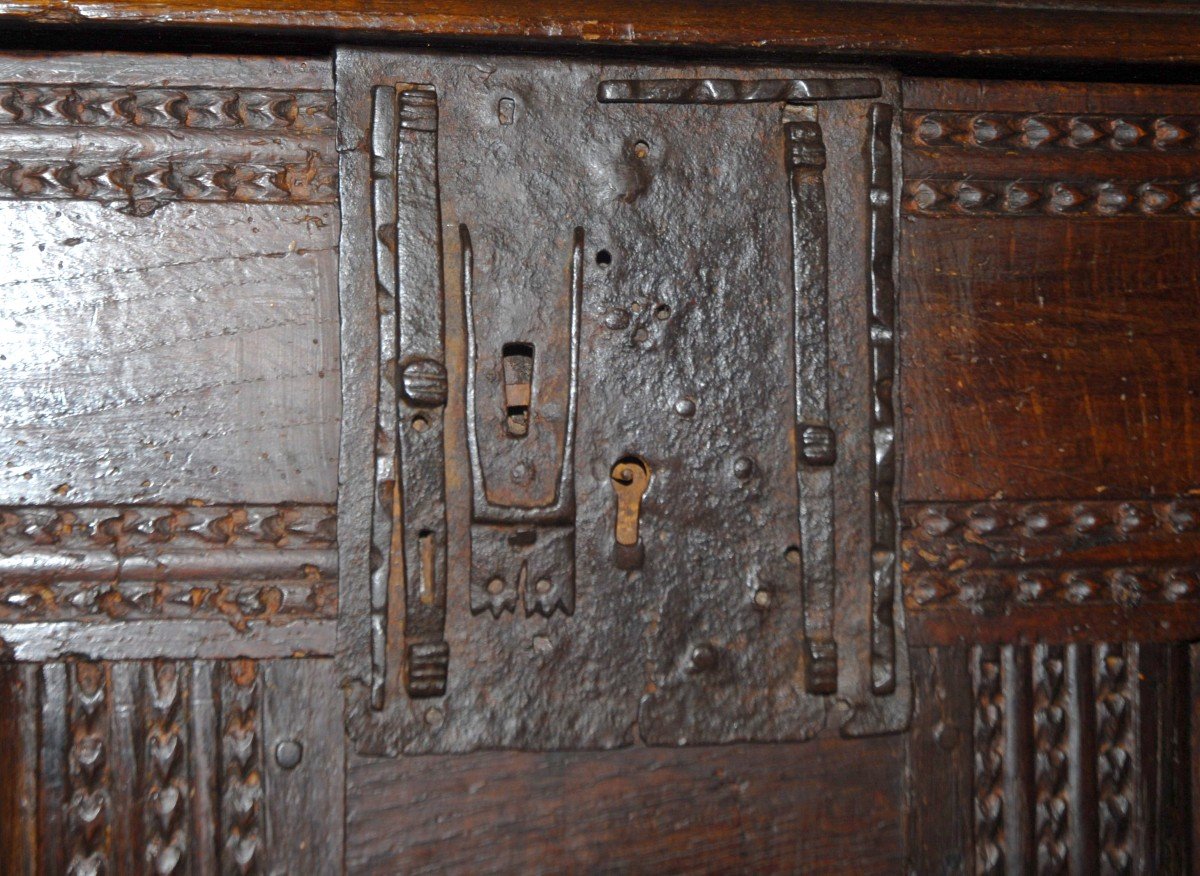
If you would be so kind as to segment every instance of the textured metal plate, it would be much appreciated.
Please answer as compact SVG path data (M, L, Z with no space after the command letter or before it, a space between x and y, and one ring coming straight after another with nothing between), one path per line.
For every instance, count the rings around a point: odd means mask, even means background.
M869 311L872 105L895 100L893 80L863 71L641 67L540 59L342 52L337 61L342 193L343 451L340 520L343 667L358 685L351 724L362 751L458 751L484 747L575 748L807 738L829 728L872 733L904 725L908 685L872 692L872 399ZM375 284L378 232L370 225L372 93L379 86L433 94L438 108L436 173L395 177L401 204L406 186L437 186L446 323L445 478L447 521L444 635L450 651L443 695L405 688L405 605L420 596L387 570L413 555L402 519L391 551L369 551L372 514L379 510L374 458L394 443L379 440L374 362L386 377ZM371 563L377 581L393 581L385 599L370 600ZM402 334L390 340L401 363L408 354Z

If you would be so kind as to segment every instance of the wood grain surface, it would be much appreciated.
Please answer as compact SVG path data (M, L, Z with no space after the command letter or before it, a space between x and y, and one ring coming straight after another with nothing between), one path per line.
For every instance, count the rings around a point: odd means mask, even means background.
M900 738L887 736L855 741L828 739L800 745L773 744L672 750L642 748L610 753L500 753L391 759L351 758L348 769L347 868L351 873L392 874L400 861L406 873L463 872L492 873L531 872L776 872L843 873L849 865L859 874L898 873L902 854Z
M728 1L670 0L650 4L631 0L404 0L290 0L286 5L265 0L8 0L0 6L0 14L15 22L79 25L93 23L173 26L194 25L223 29L386 41L390 39L463 39L532 41L565 49L596 45L738 49L746 52L799 51L855 56L875 54L974 60L1026 59L1093 62L1195 62L1200 59L1200 17L1195 6L1183 0L1007 0L998 4L956 0L759 0L751 4Z
M1190 186L1200 175L1200 151L1171 145L1131 152L1105 138L1059 148L1021 148L1020 134L989 150L954 135L929 143L931 110L963 111L983 124L1089 113L1098 129L1109 130L1129 114L1162 119L1195 107L1196 89L1047 84L920 81L906 83L905 196L901 226L902 399L904 412L903 497L906 501L1007 499L1119 499L1188 493L1200 486L1197 393L1200 389L1200 222L1184 207L1160 218L1121 202L1117 189L1096 189L1124 179L1129 189L1155 185L1166 173ZM1045 181L1056 203L1032 210L1011 201L1023 193L1008 189L1008 203L966 200L937 211L919 206L921 184L943 189L994 179Z

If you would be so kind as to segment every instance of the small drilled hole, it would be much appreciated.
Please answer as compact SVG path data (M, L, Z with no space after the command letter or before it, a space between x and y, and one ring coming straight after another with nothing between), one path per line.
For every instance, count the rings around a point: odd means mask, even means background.
M417 415L412 418L411 425L413 430L419 433L423 432L430 426L429 421L424 415Z
M799 565L801 560L801 553L799 548L795 546L791 546L786 549L785 556L787 562L793 565Z
M639 159L645 159L649 154L650 149L649 144L645 141L637 141L633 147L633 154Z
M612 254L606 249L600 249L595 256L595 260L598 265L605 266L612 264Z
M768 608L772 602L771 594L768 590L760 589L754 594L754 604L760 608Z
M542 578L537 581L535 587L537 593L542 594L546 594L550 592L551 588L551 583L549 579Z
M670 306L666 304L659 304L654 310L654 314L655 318L661 321L664 321L670 318L672 312Z
M487 584L487 590L490 595L498 595L504 590L505 582L500 578L492 578Z
M633 341L638 344L644 343L648 338L648 333L646 329L642 328L635 329L633 336Z

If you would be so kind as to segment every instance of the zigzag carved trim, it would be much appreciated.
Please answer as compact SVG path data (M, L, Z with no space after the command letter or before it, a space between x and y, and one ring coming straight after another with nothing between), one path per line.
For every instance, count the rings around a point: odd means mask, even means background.
M0 199L64 199L130 203L127 211L143 216L162 202L333 203L337 194L332 93L237 89L140 89L62 85L0 84Z
M1200 116L1028 113L913 110L905 113L903 130L909 144L921 148L941 150L1071 151L1200 151Z
M959 607L990 615L1020 606L1074 606L1104 604L1130 609L1157 604L1165 605L1200 601L1200 501L1188 497L1161 501L1054 502L1026 503L1010 502L907 504L902 509L902 548L906 603L911 611Z
M0 125L30 125L43 126L66 125L111 127L331 131L335 128L334 97L331 91L293 91L217 88L137 88L64 84L0 83Z
M0 509L0 621L191 619L226 619L238 626L249 620L328 618L336 617L336 509L328 505L221 506L32 507Z
M1019 179L924 178L904 183L901 210L907 214L934 217L950 216L1073 217L1111 218L1115 217L1142 218L1163 217L1200 218L1200 180L1167 181L1112 180L1090 181Z

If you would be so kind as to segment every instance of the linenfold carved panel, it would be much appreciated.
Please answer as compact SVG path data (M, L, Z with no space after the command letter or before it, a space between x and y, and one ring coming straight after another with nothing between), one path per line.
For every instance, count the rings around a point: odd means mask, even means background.
M339 494L340 652L351 685L351 729L361 751L382 753L468 750L481 747L562 748L808 738L835 720L844 733L879 732L904 725L907 665L895 602L895 483L892 78L845 71L644 67L531 59L342 51L337 62L342 233L340 274L343 408ZM850 706L844 717L828 708L834 697Z

